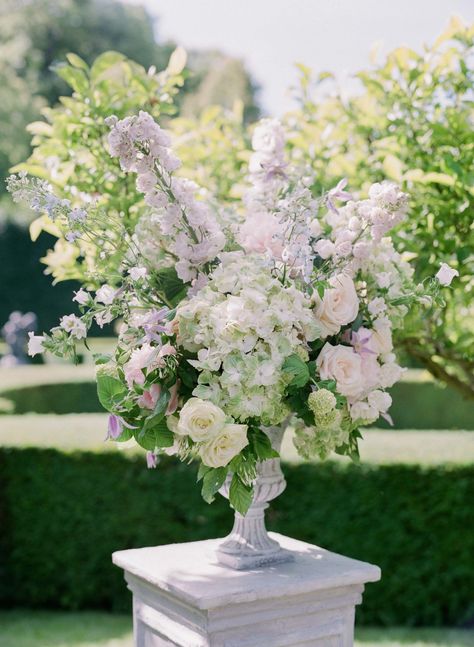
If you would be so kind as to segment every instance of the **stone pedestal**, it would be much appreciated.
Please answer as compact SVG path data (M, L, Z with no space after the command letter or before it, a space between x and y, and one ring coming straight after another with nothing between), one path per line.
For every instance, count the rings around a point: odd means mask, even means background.
M217 562L215 551L221 540L212 540L121 551L113 554L113 562L124 570L127 583L133 595L134 634L136 647L349 647L353 645L353 635L355 606L361 602L365 583L380 580L380 568L335 554L315 546L280 535L269 533L283 548L294 552L294 561L245 571L231 569Z

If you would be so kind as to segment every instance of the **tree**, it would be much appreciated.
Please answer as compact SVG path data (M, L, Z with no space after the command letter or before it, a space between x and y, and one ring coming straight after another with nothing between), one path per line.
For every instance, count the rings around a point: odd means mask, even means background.
M447 306L407 330L402 342L409 353L435 376L456 386L467 396L474 397L474 239L473 218L474 196L474 150L472 89L474 81L474 70L471 65L474 41L474 26L468 27L454 18L445 32L422 55L405 47L394 50L381 65L358 74L360 92L349 98L343 98L327 72L315 80L318 88L330 82L331 88L324 99L313 97L311 71L300 65L301 77L300 109L287 117L293 131L293 146L306 149L305 161L310 163L317 175L319 188L333 185L343 177L348 177L350 187L365 191L369 184L388 177L402 185L411 196L409 220L398 237L398 248L416 257L416 273L421 280L434 275L443 260L459 270L460 275L447 297Z

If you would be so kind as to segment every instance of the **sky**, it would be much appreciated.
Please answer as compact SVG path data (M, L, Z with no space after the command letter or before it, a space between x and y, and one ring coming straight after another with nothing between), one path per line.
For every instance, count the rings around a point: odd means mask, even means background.
M350 87L350 75L370 64L369 57L372 46L378 44L380 55L400 45L406 45L420 52L424 44L432 42L445 28L451 15L457 15L469 22L474 22L474 0L125 0L131 3L145 5L150 13L157 18L157 34L160 41L171 40L188 49L219 49L230 55L241 58L261 89L259 101L266 113L278 116L290 108L292 103L290 87L296 83L298 75L293 63L300 62L310 67L316 72L328 70L336 74L342 86Z

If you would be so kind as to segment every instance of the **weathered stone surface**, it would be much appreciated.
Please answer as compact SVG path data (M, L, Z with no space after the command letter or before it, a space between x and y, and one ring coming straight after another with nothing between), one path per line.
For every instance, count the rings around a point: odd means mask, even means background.
M127 583L133 594L135 645L139 647L162 647L171 645L181 647L348 647L352 645L355 605L361 602L364 583L380 580L380 569L375 566L341 556L309 544L271 533L284 549L292 551L295 558L291 562L244 571L227 568L216 561L215 551L221 539L114 552L113 562L124 570Z

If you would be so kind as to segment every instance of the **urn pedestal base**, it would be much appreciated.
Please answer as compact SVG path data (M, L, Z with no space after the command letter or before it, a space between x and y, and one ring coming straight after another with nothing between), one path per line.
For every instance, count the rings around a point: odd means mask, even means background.
M313 545L271 533L270 538L279 543L283 551L291 551L293 561L249 570L235 570L217 562L216 553L223 540L212 540L121 551L113 554L113 563L125 570L125 578L133 596L134 632L134 647L352 647L355 606L361 602L365 583L380 580L380 571L378 567L332 553Z

